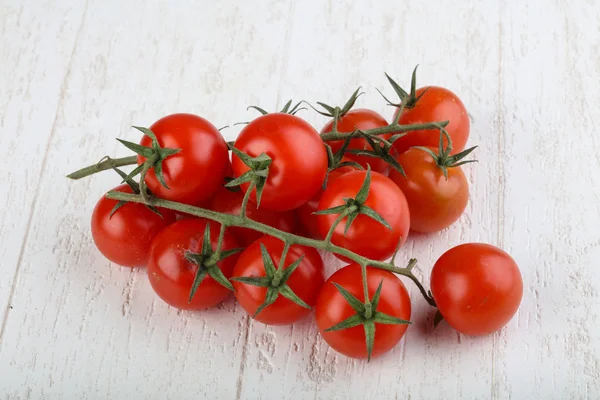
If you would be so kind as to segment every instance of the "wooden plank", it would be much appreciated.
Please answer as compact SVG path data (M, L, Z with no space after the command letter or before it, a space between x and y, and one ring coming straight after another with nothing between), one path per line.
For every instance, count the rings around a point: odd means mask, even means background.
M600 336L598 332L600 301L598 294L600 274L594 264L600 255L598 228L600 224L599 195L600 141L596 133L595 121L600 115L596 105L600 99L600 85L595 77L600 71L597 49L599 6L591 2L547 4L543 7L532 7L516 2L506 2L502 17L502 62L504 74L501 81L503 120L500 176L503 187L500 211L503 221L499 243L513 255L521 267L525 284L523 304L516 320L496 338L494 395L498 398L594 399L600 392ZM547 21L552 23L532 23L532 21Z
M138 398L195 397L234 398L237 393L236 382L244 352L247 318L230 299L222 307L203 313L178 312L159 301L149 287L144 270L132 270L111 265L95 250L89 231L89 218L96 200L119 181L111 172L75 184L63 178L66 173L100 159L104 154L123 155L114 137L136 140L140 137L130 126L134 124L149 125L160 116L177 111L197 112L220 126L249 118L245 105L258 103L271 110L275 105L281 67L288 4L272 1L257 3L216 2L191 10L189 5L148 2L89 1L60 104L39 191L45 197L35 205L31 232L25 243L22 264L0 350L0 370L5 371L0 383L0 393L17 398ZM229 140L236 135L235 129L227 132Z
M0 18L0 133L0 148L4 150L0 161L0 168L3 172L3 190L0 196L0 267L3 277L0 282L0 342L4 328L4 323L10 311L15 279L22 264L24 240L31 232L33 226L31 217L33 209L45 197L39 190L40 176L47 164L50 138L56 133L55 118L58 106L64 93L66 81L69 75L72 54L84 11L84 4L71 4L48 2L33 3L8 1L4 3Z

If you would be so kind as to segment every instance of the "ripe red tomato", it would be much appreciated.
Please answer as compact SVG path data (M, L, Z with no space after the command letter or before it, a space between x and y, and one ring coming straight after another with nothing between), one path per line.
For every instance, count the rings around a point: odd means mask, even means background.
M435 159L429 154L419 149L411 148L397 157L398 162L404 167L406 178L395 170L390 171L389 177L396 183L406 197L410 212L411 227L413 231L425 233L439 231L451 225L462 215L468 203L469 191L467 180L460 166L447 168L447 180L444 174L442 168L437 165ZM435 153L436 149L430 148Z
M374 111L366 109L353 109L346 113L338 122L338 131L342 133L350 133L357 129L366 130L383 127L389 124L381 115ZM389 164L382 159L373 157L355 155L350 153L346 153L347 157L357 162L365 168L370 164L372 170L381 173L386 173L389 169ZM351 141L348 148L354 150L372 150L371 145L363 138L358 138ZM338 141L329 141L328 143L331 147L334 153L342 147L344 141L340 140ZM321 134L331 132L333 125L333 120L331 120L321 129ZM389 139L393 134L387 134L379 136L385 139Z
M417 97L427 90L412 108L406 107L399 121L401 125L424 123L449 120L449 124L445 128L452 140L453 150L450 154L456 154L464 149L470 133L470 121L465 107L461 100L453 92L441 87L431 86L418 89L415 93ZM394 146L399 153L403 152L414 146L438 147L440 135L439 129L425 130L411 131L394 142ZM447 141L444 137L444 145L447 146Z
M324 192L322 186L318 193L310 200L295 210L297 224L301 229L301 233L302 235L316 239L323 239L319 232L317 220L317 215L312 214L318 210L318 206L321 198ZM327 180L327 187L335 180L346 173L357 170L357 168L350 166L342 166L344 167L337 168L329 172ZM350 159L344 158L341 162L350 161Z
M365 205L377 212L392 227L391 231L379 222L366 215L360 214L358 215L345 235L344 234L346 219L345 217L334 231L331 242L368 258L376 260L384 260L392 256L399 243L403 244L406 240L410 226L410 216L407 202L401 190L388 178L376 172L372 172L370 190ZM337 178L325 191L319 203L319 210L324 210L345 204L344 198L355 198L365 179L367 171L353 171L345 174ZM339 214L329 214L327 215L318 215L318 226L321 237L325 237ZM340 259L348 261L343 257L336 255Z
M246 216L250 219L254 220L287 232L293 232L295 225L294 213L290 211L279 212L268 210L261 207L257 209L255 204L249 202L246 211ZM215 211L233 215L239 215L244 195L242 191L232 191L222 186L214 196L210 208ZM236 239L239 245L243 247L246 247L264 235L262 233L247 228L235 227L229 227L228 230Z
M135 203L127 203L122 206L110 217L110 213L118 202L117 200L107 199L104 195L97 203L92 214L91 225L92 236L98 250L110 261L122 266L131 267L145 266L148 260L149 253L152 240L163 228L175 221L175 213L170 210L161 208L157 210L161 213L162 218L143 204ZM128 185L124 184L112 190L126 193L134 193Z
M521 274L514 260L504 251L494 246L480 243L468 243L454 247L442 255L434 265L431 275L431 290L441 315L452 327L461 333L474 336L491 334L506 325L515 314L522 299L523 287Z
M165 182L170 189L165 188L157 179L154 167L146 175L145 181L149 189L160 198L181 202L193 205L201 204L204 200L209 199L223 182L226 171L228 159L228 148L219 131L208 121L198 116L190 114L173 114L162 118L153 124L150 129L156 136L162 148L181 149L179 153L167 157L162 163L162 170ZM141 146L152 147L151 139L145 135L140 142ZM138 154L138 164L142 164L147 159Z
M360 325L350 328L336 331L324 332L329 328L356 314L356 312L332 283L336 283L344 288L361 301L365 302L362 284L361 267L357 264L350 264L336 271L325 283L319 295L315 309L316 322L322 336L327 343L337 351L346 356L356 358L367 358L367 352L364 328ZM383 282L380 300L377 310L391 316L409 321L411 314L411 305L408 293L404 285L397 276L390 272L372 267L367 267L367 280L369 296L371 300L382 280ZM400 341L409 325L403 324L385 324L375 323L375 336L372 357L379 356L390 350Z
M319 292L324 282L323 263L319 253L313 248L297 245L292 245L289 250L285 262L285 268L303 256L301 263L286 282L290 289L302 300L310 306L314 306ZM263 277L267 276L261 253L260 245L262 242L277 268L284 246L280 240L269 236L264 236L241 253L233 272L233 277ZM294 303L280 294L273 304L266 307L254 318L258 321L267 324L280 325L293 323L310 314L311 310L300 306ZM233 280L236 299L248 314L253 315L266 298L267 288L255 286Z
M199 266L185 258L186 252L201 253L203 246L203 237L207 223L209 224L212 249L216 250L220 228L220 224L200 218L179 220L162 231L155 239L152 244L147 272L152 287L158 296L169 305L183 310L199 310L209 308L223 301L231 292L207 274L204 278L191 302L188 301L193 282ZM226 278L230 277L239 254L235 254L221 261L216 265ZM229 233L225 232L222 250L229 250L238 247L236 241Z
M262 153L266 153L272 160L261 200L260 207L278 211L287 211L298 207L309 200L318 192L327 171L327 155L324 145L316 131L308 123L296 116L281 113L262 115L251 122L242 130L235 143L235 147L242 152L254 157L258 156ZM233 170L236 178L250 170L234 153L232 157ZM249 183L241 185L243 191L248 190ZM251 198L255 200L255 190Z

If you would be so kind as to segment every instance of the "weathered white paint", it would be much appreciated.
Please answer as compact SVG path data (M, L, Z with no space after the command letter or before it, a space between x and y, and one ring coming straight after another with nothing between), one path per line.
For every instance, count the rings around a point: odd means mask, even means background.
M0 393L5 398L43 398L394 399L533 399L596 399L600 394L599 272L591 265L599 256L600 144L594 124L600 99L598 42L600 7L594 0L555 4L547 1L482 1L477 4L411 1L343 2L338 1L182 2L94 0L82 1L7 1L0 12L0 146L4 151L0 161L7 190L0 197L0 313ZM118 182L110 172L73 184L62 176L107 154L125 155L113 137L137 138L131 124L150 124L161 115L177 111L197 112L220 126L251 118L244 106L255 103L272 110L290 98L340 102L360 84L367 93L358 103L392 116L374 89L386 89L383 71L406 83L415 63L420 63L420 83L445 85L461 95L473 118L471 144L478 144L479 163L466 168L472 191L471 202L461 222L440 234L411 237L406 248L406 258L417 257L424 277L437 257L451 246L467 241L486 241L507 249L520 264L525 282L524 302L518 314L505 330L486 338L462 337L446 326L431 330L431 311L408 281L414 301L414 324L395 351L368 364L347 359L334 353L318 336L310 319L290 327L270 328L250 321L231 299L216 309L200 313L178 312L155 298L142 269L134 271L109 264L94 248L89 233L89 216L98 196ZM304 116L319 128L324 118L305 112ZM238 133L235 128L224 131L230 140ZM339 264L327 257L329 272Z

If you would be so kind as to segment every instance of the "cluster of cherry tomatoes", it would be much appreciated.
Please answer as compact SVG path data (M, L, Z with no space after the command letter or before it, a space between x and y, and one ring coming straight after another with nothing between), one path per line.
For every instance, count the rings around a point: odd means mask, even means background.
M403 255L402 246L410 232L437 232L457 221L467 206L469 187L461 166L472 149L465 150L470 128L469 118L461 100L447 89L430 86L407 93L389 79L401 99L391 124L379 114L369 109L352 109L356 96L343 108L321 105L332 119L319 133L288 106L281 113L266 113L248 123L230 146L211 122L193 114L173 114L162 118L147 129L138 128L144 135L139 143L121 142L137 154L137 168L128 175L115 168L126 182L112 191L143 195L143 202L124 202L102 196L93 211L91 227L94 242L103 255L116 264L131 267L147 266L147 275L156 294L168 304L179 309L200 310L217 305L233 292L240 305L256 320L266 324L291 324L315 311L316 322L324 339L337 351L351 357L364 358L380 355L395 346L406 331L412 312L407 290L397 275L379 266L395 254ZM471 335L490 334L505 325L516 312L522 296L522 280L516 264L508 254L491 245L470 243L450 249L436 263L432 270L430 303L437 304L439 315L458 331ZM321 255L312 245L315 239L347 251L336 255L347 264L326 279ZM173 211L157 198L217 212L218 218L204 218ZM449 121L448 125L411 130L400 136L394 127L432 123L436 121ZM297 236L314 239L301 241ZM139 183L132 179L140 174Z

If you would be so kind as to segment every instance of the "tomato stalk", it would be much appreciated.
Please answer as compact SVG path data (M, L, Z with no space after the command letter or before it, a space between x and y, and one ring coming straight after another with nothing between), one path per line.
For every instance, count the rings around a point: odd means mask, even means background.
M114 158L105 157L97 163L93 165L83 168L72 173L66 176L71 179L76 180L92 175L96 173L115 168L125 166L137 164L137 156L133 155L135 156L131 156L120 158Z
M425 289L417 277L413 274L412 269L417 260L412 259L406 267L398 267L389 262L372 260L324 240L315 240L279 230L270 226L239 215L225 214L185 204L154 197L146 201L140 195L111 191L105 197L112 199L144 204L173 210L218 222L229 227L237 227L248 228L277 238L290 245L298 244L341 255L359 264L386 270L406 277L412 280L418 288L428 304L435 307L435 302L433 298Z
M450 121L443 121L426 123L402 125L395 121L388 125L383 127L347 133L342 133L332 130L333 131L321 135L321 139L326 142L327 141L343 140L349 138L358 138L361 136L361 132L367 135L381 135L391 133L405 133L418 130L423 130L440 129L446 127Z

